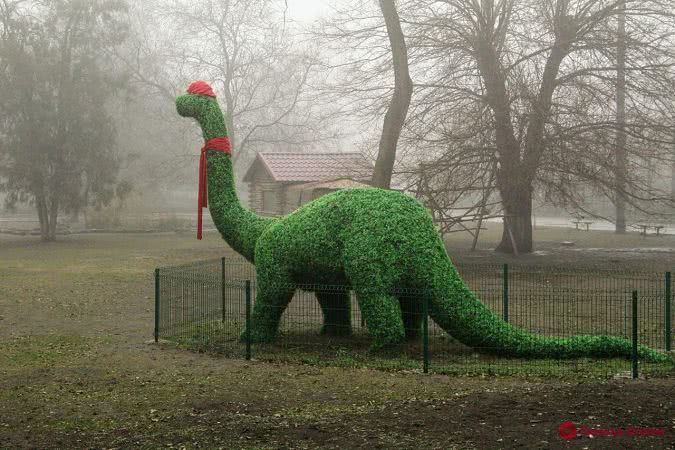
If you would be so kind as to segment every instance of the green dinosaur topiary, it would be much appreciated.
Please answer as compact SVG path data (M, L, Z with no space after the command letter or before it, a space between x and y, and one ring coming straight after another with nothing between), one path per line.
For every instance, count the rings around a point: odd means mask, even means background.
M504 322L483 305L467 287L451 262L427 211L419 202L401 193L377 189L355 189L339 191L322 197L279 219L259 217L240 205L236 191L232 163L228 154L207 150L208 198L212 217L220 233L228 244L256 266L258 285L252 320L251 338L256 342L269 342L275 338L281 316L293 295L295 285L319 284L350 287L355 293L375 348L396 344L420 329L422 296L397 295L402 289L428 293L430 317L454 338L478 351L511 356L565 358L570 357L630 357L632 345L624 338L605 336L578 336L562 338L536 336ZM200 81L202 90L191 88L175 102L180 116L195 118L201 126L208 150L210 140L228 136L223 115L209 86ZM316 291L324 316L324 333L348 335L351 331L348 290ZM667 361L666 355L641 346L640 357L653 361Z

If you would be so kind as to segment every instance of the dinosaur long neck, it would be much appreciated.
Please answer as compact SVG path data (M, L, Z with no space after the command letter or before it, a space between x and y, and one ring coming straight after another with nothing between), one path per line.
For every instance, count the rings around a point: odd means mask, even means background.
M233 249L253 263L255 259L255 245L260 236L276 219L262 217L255 214L242 206L237 195L233 165L229 155L221 152L209 151L207 157L208 201L212 219L223 238ZM203 131L204 139L208 140L218 137L227 136L227 131L221 111L215 102L198 119Z

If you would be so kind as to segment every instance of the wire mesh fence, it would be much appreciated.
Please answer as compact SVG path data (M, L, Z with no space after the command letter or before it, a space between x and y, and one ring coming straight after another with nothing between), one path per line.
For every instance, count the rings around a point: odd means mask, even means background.
M259 327L246 326L253 320L257 287L254 267L242 259L221 259L157 269L155 273L155 338L173 342L191 349L216 352L232 357L251 357L266 360L388 369L430 370L437 373L482 375L486 374L591 377L636 376L638 371L648 375L656 375L673 370L672 362L631 361L630 354L620 358L531 359L497 355L497 348L468 348L451 337L428 316L428 292L401 288L390 294L399 300L403 318L403 343L372 352L373 341L355 293L347 286L305 285L286 286L286 297L268 305L264 317L278 333L261 333ZM536 335L562 338L577 335L602 335L617 336L657 350L670 351L672 347L672 294L670 273L651 273L488 265L460 265L457 269L468 286L494 314L513 325ZM633 291L637 296L634 312Z

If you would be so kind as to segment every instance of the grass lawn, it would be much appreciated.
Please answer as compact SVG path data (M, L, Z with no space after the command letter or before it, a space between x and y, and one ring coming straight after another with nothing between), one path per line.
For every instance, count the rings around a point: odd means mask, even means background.
M626 438L620 442L607 437L573 443L575 448L667 448L675 444L675 384L671 377L642 380L549 377L424 375L416 367L379 370L349 354L342 355L344 367L334 367L300 357L289 363L278 362L271 354L266 360L249 362L147 343L151 339L153 316L153 268L221 256L227 251L214 233L199 243L192 234L166 234L150 235L74 235L46 245L32 238L0 237L0 448L320 448L562 448L558 428L563 421L606 427L648 426L666 429L666 437ZM555 230L550 235L538 232L540 254L526 257L528 265L556 259L599 265L606 253L585 250L601 241L581 242L590 234L619 246L612 233L578 232L577 250L559 250L556 243L566 231ZM636 269L648 266L660 269L671 265L671 253L607 253L620 262L606 264ZM448 244L456 263L502 262L484 248L472 255L460 248L466 243L451 235ZM675 247L675 238L645 238L627 235L625 248Z

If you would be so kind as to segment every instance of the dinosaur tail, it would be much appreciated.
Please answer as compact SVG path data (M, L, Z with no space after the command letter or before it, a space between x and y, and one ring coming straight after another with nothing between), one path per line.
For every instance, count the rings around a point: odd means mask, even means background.
M457 340L479 352L507 356L556 359L586 357L603 357L607 358L620 357L631 358L632 343L623 338L611 336L589 336L583 335L567 337L549 337L532 334L522 329L509 324L497 316L477 298L475 294L467 287L453 266L449 264L451 277L447 276L448 272L434 281L435 289L429 307L430 316L436 323ZM638 355L641 359L651 362L666 362L672 360L668 355L640 345Z

